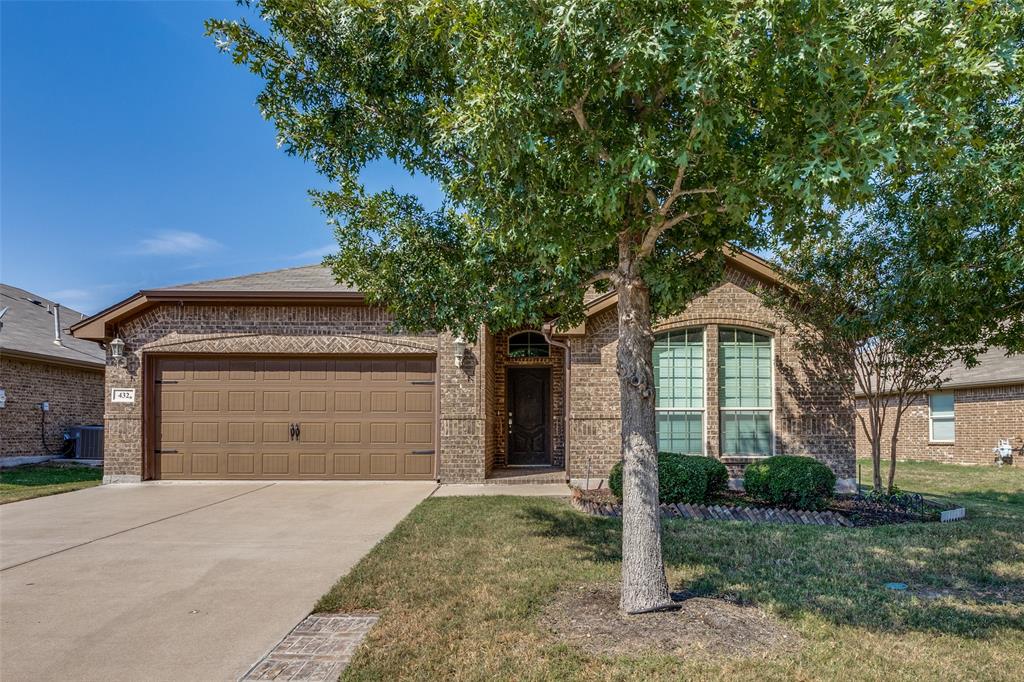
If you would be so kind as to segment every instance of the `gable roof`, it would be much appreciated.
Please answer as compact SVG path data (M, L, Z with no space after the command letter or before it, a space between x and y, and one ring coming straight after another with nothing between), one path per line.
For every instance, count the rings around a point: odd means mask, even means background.
M992 348L978 356L979 364L972 368L968 368L961 362L956 363L944 376L943 388L958 388L976 386L1009 384L1014 383L1024 383L1024 355L1011 355L1003 348Z
M791 285L785 281L776 268L768 261L747 250L732 244L726 244L722 250L725 257L726 264L770 286L778 286L792 289ZM595 297L585 304L585 314L587 318L617 305L617 292L610 291ZM555 336L583 336L586 332L586 320L579 325L562 332L552 331ZM546 326L553 330L558 320L552 320Z
M171 302L254 303L316 302L363 303L363 295L349 285L337 284L330 269L320 264L315 264L231 277L181 284L162 288L143 290L74 325L71 330L76 337L82 339L103 340L111 338L116 324L157 304Z
M330 269L320 264L309 265L190 283L163 288L149 291L158 292L182 291L265 292L356 292L352 286L337 284Z
M68 333L70 326L84 318L83 314L69 307L60 306L60 344L55 343L54 312L56 302L20 288L0 283L0 309L7 309L0 321L0 353L6 356L25 357L64 364L102 368L105 364L105 352L97 343L76 338Z

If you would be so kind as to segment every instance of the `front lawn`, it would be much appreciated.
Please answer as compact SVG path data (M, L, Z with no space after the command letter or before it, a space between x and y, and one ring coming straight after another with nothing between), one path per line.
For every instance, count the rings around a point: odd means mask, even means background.
M102 468L81 466L64 466L41 464L0 469L0 504L77 490L98 485L102 479Z
M579 589L613 584L618 578L620 520L585 517L560 500L516 497L434 498L423 503L319 602L318 611L379 611L382 617L346 672L346 679L814 679L847 677L884 680L959 679L1018 679L1024 662L1024 472L900 463L898 484L905 489L945 494L968 505L968 521L849 529L667 520L664 549L672 588L758 610L798 641L752 656L684 650L680 656L638 649L614 656L601 656L558 640L541 623L546 606L557 598L565 602L565 586ZM907 582L907 593L885 590L884 582Z

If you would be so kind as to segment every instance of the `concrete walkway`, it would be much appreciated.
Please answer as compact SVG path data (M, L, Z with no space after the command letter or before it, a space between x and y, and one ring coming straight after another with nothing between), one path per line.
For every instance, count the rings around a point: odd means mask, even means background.
M434 483L378 482L234 482L230 483L164 483L104 486L0 506L0 680L237 680L303 618L321 596L417 504L437 488Z
M443 484L431 497L476 496L490 496L499 495L532 497L536 496L569 497L571 493L568 485L562 484Z

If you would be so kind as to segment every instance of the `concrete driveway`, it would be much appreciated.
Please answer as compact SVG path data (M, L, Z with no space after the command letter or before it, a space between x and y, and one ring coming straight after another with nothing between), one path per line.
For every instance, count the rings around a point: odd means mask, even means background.
M7 680L237 680L311 610L317 599L436 487L430 482L233 482L229 483L164 483L105 486L0 506L0 678Z

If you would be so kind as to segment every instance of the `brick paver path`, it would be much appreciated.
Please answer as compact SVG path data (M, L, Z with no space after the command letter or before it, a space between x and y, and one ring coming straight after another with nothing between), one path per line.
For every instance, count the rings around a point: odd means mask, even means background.
M350 661L355 650L379 618L374 615L312 614L302 621L269 653L250 670L240 681L245 682L270 680L296 682L301 681L306 682L335 681Z

